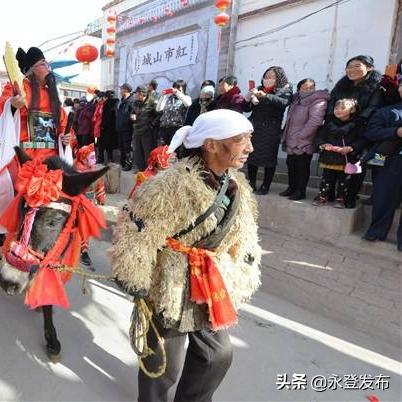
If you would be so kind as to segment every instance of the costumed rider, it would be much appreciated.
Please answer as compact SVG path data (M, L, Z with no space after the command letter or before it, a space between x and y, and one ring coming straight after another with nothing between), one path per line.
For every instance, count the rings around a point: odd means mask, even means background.
M166 401L168 392L180 375L174 401L210 401L229 368L232 360L232 348L227 329L238 322L237 310L242 302L249 300L260 284L259 266L261 255L257 232L257 203L243 174L238 171L246 162L253 149L251 142L253 126L243 114L229 110L216 110L199 115L193 125L180 128L173 137L168 151L172 153L182 144L188 156L143 183L120 213L114 236L112 270L120 286L137 300L145 301L154 314L152 319L163 342L167 363L163 374L153 379L161 364L156 331L148 330L147 337L148 347L156 352L140 359L140 369L138 378L139 401ZM186 356L183 370L181 364L184 352ZM184 347L187 337L189 342L187 352Z
M0 214L5 210L14 197L13 183L15 183L19 167L14 150L14 146L19 146L32 158L38 158L42 160L53 155L64 156L64 147L73 143L75 136L71 134L63 134L67 125L67 117L58 96L55 77L42 51L36 47L32 47L26 52L19 47L16 56L20 70L25 76L23 83L23 91L26 95L25 100L17 83L7 83L0 97ZM0 246L5 229L0 226Z
M139 187L143 182L156 175L160 170L164 170L168 168L175 159L176 157L176 153L168 153L168 145L163 145L157 147L152 150L148 158L147 163L147 168L143 171L137 172L135 184L128 196L129 200L134 193Z
M79 172L84 172L93 171L96 164L95 146L92 142L90 145L84 146L78 149L76 155L73 167ZM103 176L91 184L89 188L85 192L85 196L96 205L104 205L106 200L106 194ZM89 242L87 240L81 242L81 255L80 259L81 263L87 266L92 270L95 270L93 266L92 261L89 255Z

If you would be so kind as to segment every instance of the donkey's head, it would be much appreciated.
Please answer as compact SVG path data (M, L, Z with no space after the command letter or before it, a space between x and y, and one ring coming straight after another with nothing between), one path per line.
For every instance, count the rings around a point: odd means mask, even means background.
M21 198L20 205L17 213L19 214L18 221L19 221L16 241L11 244L11 250L5 250L5 256L0 274L0 286L10 294L21 293L27 286L40 262L54 246L70 215L72 207L71 198L84 192L90 185L104 174L108 168L86 172L78 172L57 156L53 156L42 161L48 171L61 174L61 188L58 196L53 195L52 201L41 204L39 200L34 207L28 203L25 197ZM17 147L15 149L19 161L22 167L31 160L24 151Z

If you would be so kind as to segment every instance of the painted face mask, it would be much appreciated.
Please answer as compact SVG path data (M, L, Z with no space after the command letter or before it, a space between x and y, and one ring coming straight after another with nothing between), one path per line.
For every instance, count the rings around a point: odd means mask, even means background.
M87 158L86 160L89 167L94 167L92 166L96 165L96 157L95 152L91 152Z

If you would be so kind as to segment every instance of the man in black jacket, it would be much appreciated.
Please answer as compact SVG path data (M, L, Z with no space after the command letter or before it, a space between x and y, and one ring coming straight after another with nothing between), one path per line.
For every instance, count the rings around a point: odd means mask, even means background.
M155 98L149 95L146 87L140 84L135 91L135 101L133 105L133 138L134 162L140 171L144 170L147 166L147 160L150 153L154 147L154 137L153 133L158 121L158 115L156 111L156 102Z
M133 97L131 94L132 88L129 84L125 83L120 87L121 99L117 112L116 123L116 128L118 135L120 154L120 163L124 171L129 171L132 167L132 163L130 159L132 136L132 122L131 116L133 112Z
M368 241L385 240L392 225L395 212L402 200L402 101L397 104L379 109L369 121L368 128L365 134L366 138L377 143L375 151L379 153L384 153L387 155L384 167L380 168L374 178L373 183L373 200L372 221L370 226L363 238ZM397 244L398 250L402 252L402 213L401 215L397 236ZM399 94L402 99L402 81L399 84Z

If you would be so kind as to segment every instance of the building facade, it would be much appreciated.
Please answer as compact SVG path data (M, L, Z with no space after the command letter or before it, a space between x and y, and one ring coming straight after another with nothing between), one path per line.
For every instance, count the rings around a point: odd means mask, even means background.
M113 11L118 15L115 58L109 59L102 55L101 89L117 89L122 82L130 82L134 87L156 77L162 89L178 78L186 80L191 94L195 95L203 79L215 80L227 73L238 75L241 88L245 91L249 79L259 82L263 72L271 65L283 66L293 84L306 77L313 77L320 88L331 88L344 72L345 62L355 54L368 54L374 57L378 70L384 71L385 66L402 58L402 0L233 0L231 10L231 24L220 31L214 23L213 18L217 11L214 6L215 0L115 0L105 6L103 22L98 20L92 34L106 38L106 16Z
M364 54L374 57L376 68L383 73L387 64L396 62L402 57L401 36L401 0L351 0L347 1L321 0L296 0L292 1L268 0L240 0L233 70L238 77L242 88L247 88L248 80L253 79L259 82L264 71L271 65L283 66L289 79L294 85L303 78L311 77L316 80L318 87L331 89L336 82L344 75L346 61L357 54Z
M213 18L217 11L214 5L214 1L208 0L156 0L144 2L125 1L111 3L104 8L105 21L107 15L112 12L119 15L117 22L115 55L113 59L102 57L101 89L116 89L124 82L130 83L133 87L148 82L152 79L157 79L160 89L170 87L173 81L181 79L187 81L190 95L196 96L201 83L205 79L217 80L219 72L229 67L226 63L225 42L225 36L230 30L230 26L220 31L215 24ZM106 34L103 26L102 35Z

